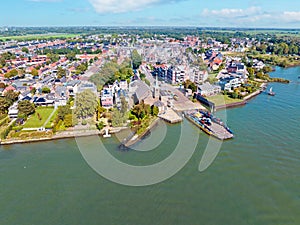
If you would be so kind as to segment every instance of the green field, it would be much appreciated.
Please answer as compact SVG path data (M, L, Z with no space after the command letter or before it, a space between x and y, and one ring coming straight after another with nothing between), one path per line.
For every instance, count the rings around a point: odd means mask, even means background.
M35 34L37 35L33 35L15 36L0 36L0 40L4 41L11 40L15 40L19 41L22 40L26 41L29 40L35 40L40 39L38 40L44 39L61 38L72 38L80 35L76 34L41 34L43 35Z
M42 107L38 107L40 108L37 108L35 113L29 117L29 118L26 122L24 126L24 128L37 128L42 127L51 114L53 112L54 108ZM38 116L38 112L40 114L41 118L41 120L39 120Z
M207 97L208 100L212 102L217 106L228 104L239 102L243 102L242 101L241 99L235 99L231 98L226 95L219 94L219 95Z

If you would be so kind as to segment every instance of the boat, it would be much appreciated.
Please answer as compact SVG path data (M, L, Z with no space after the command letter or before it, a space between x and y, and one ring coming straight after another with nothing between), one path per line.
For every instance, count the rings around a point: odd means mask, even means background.
M234 137L233 132L218 118L214 116L214 115L207 111L199 110L192 110L194 111L185 112L185 116L188 120L194 124L207 134L216 138L220 140L225 140L230 139Z
M273 89L272 86L268 92L268 95L273 96L275 96L275 92L273 92Z

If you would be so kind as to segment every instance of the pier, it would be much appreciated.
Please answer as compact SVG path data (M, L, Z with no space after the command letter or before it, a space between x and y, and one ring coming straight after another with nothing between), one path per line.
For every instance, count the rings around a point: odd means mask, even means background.
M162 114L158 115L158 117L169 123L173 124L177 123L182 122L183 118L176 113L173 109L168 109Z

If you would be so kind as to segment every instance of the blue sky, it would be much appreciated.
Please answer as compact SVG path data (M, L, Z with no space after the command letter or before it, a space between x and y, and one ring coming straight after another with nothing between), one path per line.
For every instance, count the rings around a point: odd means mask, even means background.
M2 11L0 15L0 26L74 26L78 25L101 26L189 26L238 27L263 27L286 28L300 28L300 1L290 0L255 0L251 1L245 0L238 1L234 0L212 0L208 1L200 0L8 0L2 2Z

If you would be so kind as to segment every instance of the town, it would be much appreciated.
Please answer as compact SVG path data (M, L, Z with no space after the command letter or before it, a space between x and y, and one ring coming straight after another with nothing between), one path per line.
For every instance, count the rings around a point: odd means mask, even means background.
M263 91L268 81L287 82L287 80L272 78L267 74L273 70L272 65L288 66L286 60L280 61L277 56L290 57L290 61L298 63L298 44L277 43L269 38L262 39L239 35L231 37L217 36L185 35L181 37L164 34L130 34L125 32L119 34L85 35L76 35L64 38L39 38L28 40L1 40L0 45L0 130L2 143L23 141L44 138L55 138L103 133L114 133L129 126L137 136L146 132L157 117L171 123L182 122L182 113L186 111L208 109L212 111L229 107L246 104L247 100Z

